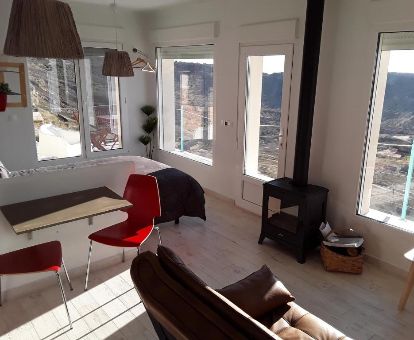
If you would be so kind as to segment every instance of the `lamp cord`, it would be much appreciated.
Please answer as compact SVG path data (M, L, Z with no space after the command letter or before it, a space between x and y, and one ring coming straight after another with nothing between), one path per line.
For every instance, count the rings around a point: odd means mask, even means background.
M114 20L115 30L116 46L116 50L118 50L118 38L117 21L117 17L116 4L116 0L113 0L113 4Z

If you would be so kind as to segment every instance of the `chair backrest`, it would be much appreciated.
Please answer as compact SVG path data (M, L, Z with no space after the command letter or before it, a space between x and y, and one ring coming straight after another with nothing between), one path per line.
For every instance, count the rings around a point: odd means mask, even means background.
M159 338L163 340L189 339L206 340L214 339L217 340L247 340L250 338L244 334L243 330L232 324L210 306L197 297L188 289L175 280L165 272L154 253L144 252L134 259L130 271L131 277L149 315Z
M152 222L155 217L159 217L161 213L160 201L157 180L154 176L134 174L130 175L126 185L123 197L134 205L125 211L128 213L129 218L139 219L141 221L145 221Z

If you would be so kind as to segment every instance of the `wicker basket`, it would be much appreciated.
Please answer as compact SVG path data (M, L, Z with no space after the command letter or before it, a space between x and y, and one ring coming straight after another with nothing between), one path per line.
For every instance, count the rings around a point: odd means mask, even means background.
M361 274L363 270L363 258L362 251L360 255L352 257L353 256L345 256L337 253L331 250L327 247L321 243L321 247L320 251L322 260L325 270L332 272L341 272L357 274Z

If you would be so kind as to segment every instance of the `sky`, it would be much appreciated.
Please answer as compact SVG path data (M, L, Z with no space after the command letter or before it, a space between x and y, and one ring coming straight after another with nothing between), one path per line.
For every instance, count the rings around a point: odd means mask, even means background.
M283 55L276 55L272 56L264 56L263 61L263 72L269 74L278 73L282 73L284 70L285 56Z
M263 72L269 74L278 73L282 73L284 69L285 57L284 55L275 55L271 56L264 56L263 59ZM205 64L213 64L215 60L211 59L175 59L175 61L180 62L187 62Z
M388 72L405 73L414 73L414 50L395 50L390 52L390 59L388 68Z

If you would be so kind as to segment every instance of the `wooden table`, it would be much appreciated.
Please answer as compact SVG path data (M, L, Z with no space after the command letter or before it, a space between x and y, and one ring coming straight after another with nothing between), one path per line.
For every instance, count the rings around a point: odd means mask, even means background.
M92 217L122 209L131 207L132 204L105 186L97 188L90 189L66 194L34 200L3 206L0 209L13 228L16 234L30 233L34 231L82 219L89 218L89 224L92 224Z
M413 288L414 284L414 248L403 255L410 261L411 261L411 264L406 284L404 290L401 295L398 308L400 309L398 310L403 310L405 307L406 303Z

